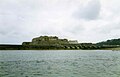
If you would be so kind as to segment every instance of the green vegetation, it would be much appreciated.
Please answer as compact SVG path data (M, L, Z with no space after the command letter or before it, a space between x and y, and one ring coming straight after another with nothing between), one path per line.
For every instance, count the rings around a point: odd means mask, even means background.
M101 42L97 43L97 45L120 45L120 38L118 39L113 39Z

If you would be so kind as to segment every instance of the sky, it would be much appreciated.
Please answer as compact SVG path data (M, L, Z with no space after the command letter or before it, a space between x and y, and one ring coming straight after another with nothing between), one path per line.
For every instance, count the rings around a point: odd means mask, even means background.
M33 39L32 38L46 35L51 36L57 36L60 38L66 38L70 40L77 40L81 43L82 42L92 42L94 43L107 40L108 39L120 38L120 0L0 0L0 43L5 44L11 44L9 43L16 44L20 44L25 41L30 41Z

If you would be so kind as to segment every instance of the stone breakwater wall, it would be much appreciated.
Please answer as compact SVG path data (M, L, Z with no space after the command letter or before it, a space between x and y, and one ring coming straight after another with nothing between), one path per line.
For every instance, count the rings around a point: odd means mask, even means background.
M94 49L92 50L97 49L101 49L112 48L116 48L114 47L108 46L104 46L90 45L75 45L71 44L73 45L24 45L26 46L22 45L0 45L0 50L91 50Z
M24 47L22 45L0 45L0 50L20 50Z

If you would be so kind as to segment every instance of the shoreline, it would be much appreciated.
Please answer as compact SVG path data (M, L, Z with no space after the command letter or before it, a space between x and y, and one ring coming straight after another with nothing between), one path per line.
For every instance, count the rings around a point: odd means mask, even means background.
M93 45L89 45L85 46L83 45L84 46L80 45L82 46L71 45L65 46L64 45L58 46L53 45L55 46L50 45L46 46L30 45L26 46L22 45L0 45L0 50L111 50L115 51L120 50L120 47L108 47Z

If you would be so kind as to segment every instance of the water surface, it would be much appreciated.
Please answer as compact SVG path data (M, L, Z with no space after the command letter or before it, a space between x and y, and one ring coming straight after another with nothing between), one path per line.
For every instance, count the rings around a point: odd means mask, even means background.
M15 51L10 50L12 51L7 50L9 51L0 51L0 77L120 77L120 52L118 51L103 50L50 50L46 51L42 50L38 50L36 51L32 50L26 51L28 50L23 51L13 50Z

